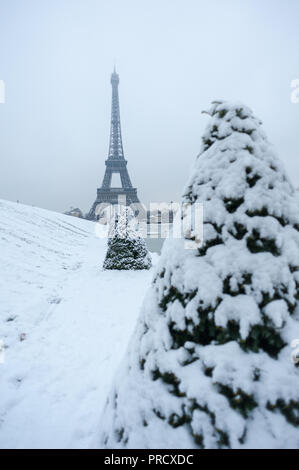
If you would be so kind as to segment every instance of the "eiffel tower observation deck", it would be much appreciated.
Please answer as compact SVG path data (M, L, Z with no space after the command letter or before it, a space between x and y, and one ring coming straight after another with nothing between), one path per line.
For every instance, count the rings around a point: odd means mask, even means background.
M97 189L97 197L89 213L88 218L95 221L98 217L99 210L110 204L114 205L119 203L119 200L125 201L126 205L129 206L133 203L140 203L137 194L137 189L133 188L127 168L127 160L125 160L122 141L120 117L119 98L118 90L119 80L119 75L114 71L111 76L112 94L111 128L110 137L110 141L108 157L105 163L106 167L105 173L101 187ZM119 174L121 183L121 187L111 187L113 173Z

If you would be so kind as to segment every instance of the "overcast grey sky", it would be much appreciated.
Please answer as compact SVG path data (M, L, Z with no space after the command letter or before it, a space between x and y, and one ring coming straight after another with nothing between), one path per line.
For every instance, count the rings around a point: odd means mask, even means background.
M120 78L120 102L124 149L133 185L137 187L140 199L145 202L179 200L192 164L200 149L202 133L209 117L200 113L215 99L241 100L248 104L262 120L269 139L273 142L295 185L299 187L299 105L291 104L291 80L299 78L299 0L15 0L0 0L0 78L6 82L6 104L0 104L0 198L22 202L61 211L77 205L87 212L94 201L97 187L101 185L108 151L110 124L111 91L110 76L115 62Z

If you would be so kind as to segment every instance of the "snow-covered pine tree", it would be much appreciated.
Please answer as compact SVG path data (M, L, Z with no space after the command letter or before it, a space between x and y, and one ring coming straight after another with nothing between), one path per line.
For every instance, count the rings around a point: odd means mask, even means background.
M108 242L108 248L104 262L103 268L107 270L138 270L149 269L151 266L151 258L146 246L144 239L138 235L136 219L131 208L123 206L120 206L119 210L112 219L110 224Z
M299 337L299 212L293 187L261 128L261 124L246 105L216 102L209 112L212 118L203 137L203 148L197 160L184 197L184 202L202 202L204 206L204 244L196 250L184 250L184 240L170 240L165 244L153 284L145 300L139 320L126 357L117 377L102 418L101 444L110 447L181 448L188 447L211 448L238 448L255 447L276 448L299 447L299 369L291 360L291 341Z

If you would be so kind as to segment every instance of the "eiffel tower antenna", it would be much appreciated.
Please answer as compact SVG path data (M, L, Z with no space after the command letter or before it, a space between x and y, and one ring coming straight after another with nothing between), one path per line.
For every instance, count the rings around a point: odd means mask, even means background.
M97 206L104 203L115 205L119 203L119 198L126 200L126 205L130 205L133 203L140 203L137 194L137 189L133 187L127 169L127 160L125 160L122 140L120 116L119 97L118 89L119 81L119 76L116 71L116 67L114 65L114 70L111 76L112 94L111 121L111 125L109 146L108 157L105 163L106 165L106 169L102 184L102 185L97 191L97 197L89 213L88 219L95 220L97 219L96 210ZM111 187L112 176L115 172L120 175L121 184L121 188L115 188Z

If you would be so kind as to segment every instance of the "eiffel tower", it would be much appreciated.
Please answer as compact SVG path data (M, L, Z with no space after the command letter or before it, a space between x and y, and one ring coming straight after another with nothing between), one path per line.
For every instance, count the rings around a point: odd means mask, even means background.
M132 185L127 168L127 162L124 157L121 131L118 86L119 84L119 77L114 67L114 71L111 76L112 94L111 127L108 158L105 163L106 165L106 169L103 181L101 187L97 189L97 197L89 213L88 218L91 220L97 220L98 216L96 209L99 204L103 207L109 204L113 205L118 204L119 200L125 200L128 207L133 203L140 203L137 194L137 189L132 187ZM119 173L122 187L118 188L111 187L112 175L115 173Z

